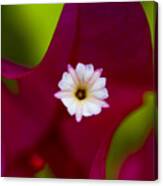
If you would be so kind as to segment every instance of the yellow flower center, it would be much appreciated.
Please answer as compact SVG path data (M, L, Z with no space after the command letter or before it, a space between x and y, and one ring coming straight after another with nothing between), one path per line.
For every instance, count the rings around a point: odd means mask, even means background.
M86 90L84 89L79 89L81 88L77 89L76 93L75 91L75 96L80 100L82 100L86 98Z

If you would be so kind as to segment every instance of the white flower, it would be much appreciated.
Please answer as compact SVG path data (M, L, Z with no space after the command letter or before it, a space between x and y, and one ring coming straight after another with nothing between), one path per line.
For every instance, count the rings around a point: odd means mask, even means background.
M71 65L68 65L68 72L64 72L62 76L62 78L59 82L58 85L61 90L53 95L55 96L55 97L61 100L66 107L68 112L71 116L75 115L77 123L78 121L79 123L84 115L86 117L99 114L104 107L109 107L108 103L103 100L109 97L108 91L105 87L106 83L106 78L102 77L100 77L103 70L104 69L100 69L94 70L94 66L91 64L87 64L87 65L80 63L78 63L75 70Z

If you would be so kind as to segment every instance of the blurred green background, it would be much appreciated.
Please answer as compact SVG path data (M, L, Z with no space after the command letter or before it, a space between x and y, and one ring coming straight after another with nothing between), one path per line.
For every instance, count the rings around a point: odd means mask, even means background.
M60 16L63 8L63 4L33 4L31 5L4 5L1 7L2 27L2 48L1 50L2 58L10 59L16 63L20 63L29 67L32 67L36 65L40 62L46 51L52 38L53 34L55 30Z

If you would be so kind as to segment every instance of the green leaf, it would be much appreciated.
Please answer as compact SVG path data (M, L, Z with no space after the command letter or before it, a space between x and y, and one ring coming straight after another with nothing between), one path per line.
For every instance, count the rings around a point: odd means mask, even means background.
M12 80L4 78L2 78L2 81L6 86L10 92L16 95L19 93L19 88L17 80Z
M40 171L35 174L35 177L38 178L54 178L55 177L48 165L46 164L44 168L42 168L44 169Z
M107 155L106 166L106 177L109 179L117 179L118 177L121 166L128 156L137 151L142 147L149 134L149 133L153 127L153 125L155 117L154 117L156 109L155 108L155 96L153 92L147 92L144 96L144 102L142 106L138 109L134 111L124 119L115 133L113 137L111 145L109 151Z
M2 58L6 58L12 60L16 63L23 64L30 67L37 65L41 60L46 52L49 45L58 22L63 8L63 4L32 4L30 5L2 5L1 13L2 23Z
M154 48L155 38L155 33L156 23L157 7L157 3L153 1L143 1L145 2L141 2L141 4L143 8L148 21L149 26L150 30L151 36L152 47Z

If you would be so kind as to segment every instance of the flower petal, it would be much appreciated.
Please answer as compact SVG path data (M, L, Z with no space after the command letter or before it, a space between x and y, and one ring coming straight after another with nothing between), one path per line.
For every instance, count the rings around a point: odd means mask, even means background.
M100 77L103 70L102 68L100 69L95 70L95 71L92 75L88 83L91 85L93 85L98 78Z
M109 104L105 101L97 98L95 97L93 98L88 99L91 101L91 102L101 106L101 107L105 108L109 108Z
M64 72L61 80L58 85L61 90L71 90L74 86L74 82L70 74L66 72Z
M85 117L93 115L92 114L92 113L88 107L87 104L84 104L83 107L83 114Z
M95 83L92 85L91 90L97 90L105 87L106 83L106 78L102 77L103 78L98 78L96 82L95 80Z
M93 92L92 94L97 98L100 99L105 99L109 97L108 90L105 88L102 89L94 91Z
M89 111L87 113L87 114L90 113L92 115L96 115L100 113L101 111L101 106L100 105L95 103L95 102L88 101L85 105L85 110Z
M79 83L78 82L78 78L75 70L69 63L68 65L68 70L75 84Z
M81 63L78 63L76 67L76 72L78 77L81 82L85 81L84 80L85 69L85 65Z
M76 101L72 100L74 101L68 102L72 104L69 104L69 106L67 108L68 111L71 116L75 114L77 110L77 105Z
M72 107L70 106L74 103L74 99L70 97L66 97L68 98L63 98L61 99L63 103L67 108Z
M86 66L85 64L85 68L84 79L86 81L88 81L91 76L93 75L94 71L94 66L91 64L87 64Z
M83 112L82 106L79 104L77 107L76 113L75 118L76 116L76 121L79 122L81 121Z
M53 95L55 96L55 97L59 99L62 99L71 97L72 93L69 91L59 91Z

